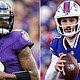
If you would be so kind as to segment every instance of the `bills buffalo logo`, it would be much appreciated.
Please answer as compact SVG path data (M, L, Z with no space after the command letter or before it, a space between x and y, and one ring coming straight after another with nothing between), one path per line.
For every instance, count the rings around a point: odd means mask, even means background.
M70 13L70 10L74 7L75 7L75 11L77 11L79 8L79 6L75 3L74 2L72 6L70 2L65 2L64 5L64 10L63 8L65 14L66 12L66 14Z
M70 2L71 1L66 1L68 2L64 2L63 7L62 6L58 6L57 10L59 13L62 8L63 12L64 14L65 12L65 15L69 14L72 8L75 7L75 11L77 11L79 8L78 4L74 3L73 2L73 6Z

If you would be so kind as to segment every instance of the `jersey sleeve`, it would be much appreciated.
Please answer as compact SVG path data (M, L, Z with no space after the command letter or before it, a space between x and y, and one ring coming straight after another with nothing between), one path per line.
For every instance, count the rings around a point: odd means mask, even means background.
M27 32L26 32L22 30L21 33L20 40L19 40L22 45L25 45L25 43L27 47L28 46L31 48L33 45L34 44L30 38Z
M45 80L48 80L46 79L51 80L58 80L58 75L60 74L56 71L55 66L59 58L56 56L52 54L52 57L51 62L49 66L45 76Z
M34 44L30 38L27 32L26 32L22 30L20 31L14 32L14 37L16 38L16 42L12 45L14 45L13 48L15 50L16 54L19 54L20 51L27 46L31 48Z
M58 40L59 39L55 38L51 41L50 46L50 50L51 50L53 54L57 55L57 48Z

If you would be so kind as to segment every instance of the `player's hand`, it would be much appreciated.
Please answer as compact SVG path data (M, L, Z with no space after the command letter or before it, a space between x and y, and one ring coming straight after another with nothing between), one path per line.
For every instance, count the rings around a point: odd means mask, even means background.
M63 63L67 63L66 62L65 60L61 60L62 58L62 57L66 56L66 54L62 54L58 60L55 66L56 70L60 72L62 72L64 67Z
M0 80L3 80L4 78L5 72L1 72L0 70Z

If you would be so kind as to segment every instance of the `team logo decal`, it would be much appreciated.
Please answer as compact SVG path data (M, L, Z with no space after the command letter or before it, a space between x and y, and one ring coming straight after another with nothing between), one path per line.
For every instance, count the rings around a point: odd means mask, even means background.
M28 34L26 33L25 32L22 36L26 41L31 42L31 40Z
M67 66L67 67L69 71L73 71L75 68L74 64L70 64L68 65Z

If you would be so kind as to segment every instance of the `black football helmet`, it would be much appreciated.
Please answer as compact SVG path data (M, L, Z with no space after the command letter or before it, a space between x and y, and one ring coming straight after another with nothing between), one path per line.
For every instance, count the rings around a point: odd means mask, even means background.
M13 12L11 11L11 7L9 6L10 5L3 1L0 1L0 20L2 21L8 21L8 23L4 23L4 22L1 24L0 25L0 35L4 35L10 33L11 32L13 28L14 18Z

